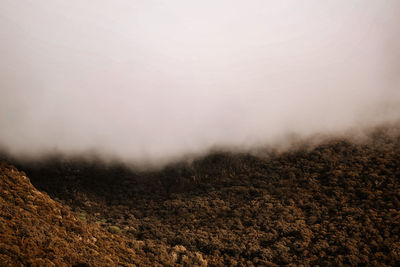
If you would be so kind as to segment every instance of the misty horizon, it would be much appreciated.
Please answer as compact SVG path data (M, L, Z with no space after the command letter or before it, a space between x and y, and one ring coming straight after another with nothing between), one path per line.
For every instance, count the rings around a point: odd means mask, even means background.
M282 144L292 135L306 138L315 134L340 134L349 130L365 128L400 119L400 28L400 2L394 0L382 1L250 1L245 3L240 1L115 1L111 4L105 1L34 1L20 2L5 0L0 3L0 89L0 147L11 155L19 157L40 157L55 153L74 155L94 152L103 158L116 158L127 163L156 165L164 164L189 154L203 154L216 147L239 150Z

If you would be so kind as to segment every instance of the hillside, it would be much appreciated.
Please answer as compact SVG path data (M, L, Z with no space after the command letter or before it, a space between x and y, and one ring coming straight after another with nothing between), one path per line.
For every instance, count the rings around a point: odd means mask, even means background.
M181 251L181 247L168 247L155 244L151 241L144 242L132 239L122 234L115 226L104 229L99 225L88 221L80 214L72 211L69 207L51 199L45 192L41 192L34 188L24 173L17 170L14 166L1 161L0 169L0 266L109 266L162 266L179 264L177 255L185 256L190 264L200 264L202 259L200 254L194 254L187 251ZM156 250L158 254L150 257L146 253L151 250Z
M374 130L367 141L357 142L341 139L327 141L315 147L304 146L282 153L271 153L264 157L245 154L216 153L190 163L175 164L160 171L148 172L133 171L121 165L108 165L80 160L55 158L34 163L13 163L26 174L5 163L1 164L0 262L11 266L17 264L57 265L86 264L90 266L126 266L130 264L145 265L169 265L252 266L305 265L336 266L345 265L394 266L400 264L400 135L397 127Z

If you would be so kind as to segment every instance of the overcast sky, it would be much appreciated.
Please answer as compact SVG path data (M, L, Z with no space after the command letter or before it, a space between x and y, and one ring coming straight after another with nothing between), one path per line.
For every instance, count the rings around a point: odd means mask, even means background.
M337 0L271 1L205 0L201 1L167 0L158 1L114 0L73 1L67 0L0 0L0 146L15 155L39 156L56 151L68 154L96 151L105 157L117 157L127 162L159 164L192 153L203 153L215 146L247 148L273 144L292 133L305 136L317 133L336 133L359 125L372 124L399 118L400 94L400 1Z

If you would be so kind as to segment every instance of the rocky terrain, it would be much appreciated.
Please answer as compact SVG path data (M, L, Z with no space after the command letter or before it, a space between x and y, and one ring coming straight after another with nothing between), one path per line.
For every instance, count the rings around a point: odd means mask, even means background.
M400 261L400 135L399 126L376 129L370 133L368 140L357 142L341 139L331 139L317 146L304 145L283 153L268 153L264 157L247 154L215 153L193 162L176 164L159 171L134 171L121 165L105 165L94 161L54 158L33 163L12 162L19 170L5 162L0 164L0 266L155 266L282 266L398 266Z

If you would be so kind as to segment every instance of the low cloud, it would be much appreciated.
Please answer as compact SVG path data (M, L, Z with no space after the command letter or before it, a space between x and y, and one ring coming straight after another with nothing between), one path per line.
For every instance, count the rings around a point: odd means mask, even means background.
M400 2L396 1L245 1L112 1L51 1L43 0L22 2L7 0L0 2L0 126L0 146L10 154L19 157L39 157L55 153L70 155L93 153L104 158L116 158L127 163L160 165L189 155L205 153L215 147L243 149L283 143L290 134L305 137L318 133L331 134L399 119L400 93L400 29Z

